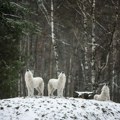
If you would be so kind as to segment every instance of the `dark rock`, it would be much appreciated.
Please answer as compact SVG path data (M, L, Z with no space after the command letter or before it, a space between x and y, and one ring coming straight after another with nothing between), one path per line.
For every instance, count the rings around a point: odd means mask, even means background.
M107 112L105 108L102 108L102 112L104 113Z
M87 119L88 119L88 117L84 115L83 117Z
M7 107L13 107L11 105L7 105Z
M18 112L15 113L18 115L20 115L20 113Z
M44 114L41 116L44 117L46 115Z
M74 105L73 103L72 106L76 107L75 103Z
M15 109L19 109L19 106L18 106L16 107L15 108Z
M114 117L114 113L112 112L111 113Z
M81 108L85 108L84 104L83 106L82 104Z
M78 98L89 99L93 99L95 94L96 93L84 93L80 95L78 93L74 92L73 95L74 98Z
M1 107L0 106L0 110L3 110L5 108Z
M96 109L100 110L100 107L96 107Z
M73 96L74 98L78 98L79 96L79 94L75 92L74 91Z
M29 111L29 109L26 109L25 112Z
M65 104L63 107L65 107L66 108Z
M98 106L98 103L96 103L93 105Z

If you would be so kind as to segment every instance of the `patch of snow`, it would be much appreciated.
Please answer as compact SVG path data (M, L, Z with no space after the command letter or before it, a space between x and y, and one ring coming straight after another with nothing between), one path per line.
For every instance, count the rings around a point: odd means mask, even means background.
M27 97L28 98L19 97L21 98L16 98L6 99L0 100L0 120L120 120L120 104L109 101L110 102L105 102L93 100L88 100L77 98L67 98L49 97L35 97L31 98Z
M80 92L76 91L74 92L78 93L79 96L85 93L89 94L94 92L84 91L86 92Z

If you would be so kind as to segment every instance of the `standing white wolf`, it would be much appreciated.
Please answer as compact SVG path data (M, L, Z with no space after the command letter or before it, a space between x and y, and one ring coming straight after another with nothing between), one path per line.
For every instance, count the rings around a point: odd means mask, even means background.
M40 77L33 77L33 76L32 72L28 69L25 74L25 79L26 85L28 92L28 96L33 96L34 94L34 88L38 91L38 95L43 95L44 93L44 82L42 78Z
M109 88L106 84L102 87L101 94L100 95L96 94L94 97L95 100L104 101L110 100L110 92Z
M59 96L63 96L63 91L65 87L66 79L65 73L61 72L58 77L58 79L50 79L48 83L48 96L53 96L54 91L57 89L57 95Z

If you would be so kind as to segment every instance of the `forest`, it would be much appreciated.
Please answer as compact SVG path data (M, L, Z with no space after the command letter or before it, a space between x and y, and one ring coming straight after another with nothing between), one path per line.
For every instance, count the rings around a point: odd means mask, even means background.
M43 78L45 85L44 95L47 96L47 86L49 79L57 77L61 71L64 71L66 75L66 84L64 94L65 97L73 97L74 91L93 91L97 89L98 93L99 93L102 86L106 83L109 85L110 90L111 100L115 102L120 102L120 65L119 67L120 59L120 0L0 0L0 27L1 25L0 34L0 99L27 95L27 91L24 78L25 73L26 69L30 69L34 74L34 76L39 76Z

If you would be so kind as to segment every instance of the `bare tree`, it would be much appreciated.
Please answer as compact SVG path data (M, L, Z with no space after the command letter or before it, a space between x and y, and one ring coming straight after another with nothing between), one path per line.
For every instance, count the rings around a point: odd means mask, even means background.
M94 55L95 49L95 6L96 0L93 0L92 3L92 55L91 68L92 66L91 75L91 81L93 85L95 82L95 53Z
M117 56L116 43L116 37L117 33L116 35L117 31L116 30L118 18L118 7L119 3L118 0L116 5L113 1L113 3L115 7L116 12L115 15L115 19L112 33L112 45L111 43L112 47L112 56L113 60L112 73L112 101L114 98L114 94L115 90L114 86L116 74L115 67L116 62L117 58L116 60Z
M58 72L59 69L58 60L57 45L55 39L54 25L54 7L53 0L51 0L51 35L53 47L55 59L56 65L56 71Z

